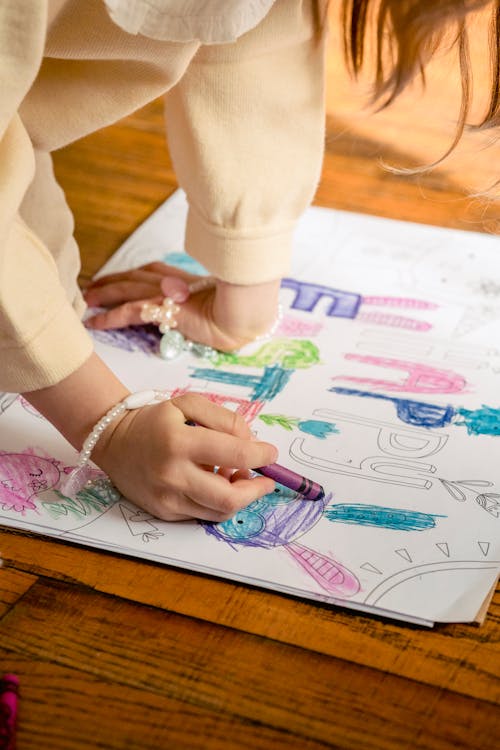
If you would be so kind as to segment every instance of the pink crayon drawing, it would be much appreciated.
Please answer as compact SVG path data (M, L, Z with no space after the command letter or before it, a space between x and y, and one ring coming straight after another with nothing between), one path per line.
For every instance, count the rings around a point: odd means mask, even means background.
M376 295L367 295L362 297L362 301L364 305L384 306L425 310L429 309L438 309L439 305L435 303L423 300L403 297L380 296Z
M211 392L193 390L188 387L174 389L171 394L171 398L177 397L186 393L198 393L217 405L227 408L241 415L249 423L257 416L264 406L266 402L259 400L250 400L238 397L234 397L227 394L219 394Z
M19 395L19 401L21 405L27 412L33 416L37 417L39 419L44 419L43 415L23 397Z
M71 471L71 467L61 467L61 463L57 459L37 455L33 449L26 449L21 452L0 452L0 508L5 511L13 511L24 515L27 510L38 511L35 501L40 494L51 489L58 489L61 478ZM101 472L96 471L96 475L101 475Z
M304 321L289 315L285 315L277 328L276 335L280 336L299 337L312 337L318 334L322 329L324 325L320 322L312 322Z
M382 325L409 330L424 332L429 330L433 327L431 323L398 315L394 315L389 313L375 312L360 312L357 316L357 320L363 322L373 324Z
M355 595L360 589L359 581L353 573L336 561L325 555L310 549L296 542L290 542L284 547L298 563L320 586L331 594L345 598Z
M408 372L408 377L401 382L397 382L381 379L342 375L335 376L331 379L362 383L376 390L381 390L420 393L454 393L463 392L467 384L463 377L452 371L435 368L431 366L414 362L368 355L362 355L349 353L344 355L345 360L356 361L385 368L400 369Z

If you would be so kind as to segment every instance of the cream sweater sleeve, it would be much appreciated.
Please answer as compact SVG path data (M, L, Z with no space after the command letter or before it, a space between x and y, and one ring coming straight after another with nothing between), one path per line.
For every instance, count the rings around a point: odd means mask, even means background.
M0 391L20 392L33 390L58 382L83 364L92 351L92 342L73 309L59 280L56 264L49 251L19 217L19 208L34 175L34 158L32 144L20 118L16 112L37 74L41 61L47 25L47 0L4 0L0 5L0 334Z
M186 235L186 249L214 275L229 282L243 284L259 283L281 277L288 272L292 237L296 221L312 199L319 178L324 144L324 33L318 18L318 3L311 0L276 0L272 9L258 27L244 35L235 44L206 46L199 50L179 83L167 95L166 114L170 148L177 176L188 196L189 208Z

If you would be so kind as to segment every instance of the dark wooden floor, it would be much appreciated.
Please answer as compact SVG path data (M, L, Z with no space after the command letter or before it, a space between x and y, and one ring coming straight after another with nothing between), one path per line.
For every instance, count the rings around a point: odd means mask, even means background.
M18 750L82 750L90 748L153 750L222 750L238 748L396 750L489 750L497 746L500 732L500 590L495 595L484 626L446 625L430 631L309 603L157 565L1 529L0 550L5 563L0 571L0 661L3 671L18 672L22 684ZM420 178L396 176L380 168L380 155L401 165L414 163L426 154L446 143L449 133L425 128L401 107L394 111L392 124L402 132L397 146L387 140L392 114L385 113L371 125L341 111L346 89L340 86L329 97L328 141L323 176L317 195L316 204L465 229L488 229L495 220L495 209L463 195L470 173L453 165ZM157 102L120 123L64 150L56 156L57 172L74 210L83 259L82 280L89 278L125 239L177 186L164 141L161 104ZM490 178L491 158L482 154L474 164L474 178Z

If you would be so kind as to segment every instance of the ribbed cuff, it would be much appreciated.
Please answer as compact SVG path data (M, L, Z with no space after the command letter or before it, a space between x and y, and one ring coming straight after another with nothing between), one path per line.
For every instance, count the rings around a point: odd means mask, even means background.
M15 393L33 391L56 384L77 370L91 356L93 349L93 341L75 312L69 303L63 306L42 330L38 331L36 336L24 345L0 347L0 390Z
M187 220L185 243L187 252L206 267L211 274L224 281L236 284L256 284L271 281L289 274L293 233L296 225L292 223L269 230L234 230L211 225L203 219L190 207Z

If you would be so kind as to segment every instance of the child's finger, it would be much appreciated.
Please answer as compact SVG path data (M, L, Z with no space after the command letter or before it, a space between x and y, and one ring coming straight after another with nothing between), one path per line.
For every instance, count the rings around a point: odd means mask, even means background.
M209 431L202 427L190 427L194 433L187 438L185 451L192 461L198 465L203 464L233 467L237 469L250 469L276 462L278 452L274 446L268 443L239 438L222 432Z
M237 469L226 467L218 467L216 473L222 476L230 482L234 482L239 479L250 479L254 477L254 475L251 470L245 469ZM210 467L206 467L210 472L214 470Z
M257 477L250 479L239 478L232 483L218 474L209 473L199 469L189 473L189 485L185 493L192 501L200 506L197 517L207 520L220 521L232 517L237 511L266 494L273 492L275 485L274 481L264 477ZM179 507L178 512L183 512L187 509L187 505L183 503Z
M188 394L182 396L173 398L170 402L181 411L185 420L190 420L200 425L222 432L246 439L252 439L252 432L243 417L239 414L214 403L201 394Z
M246 480L253 479L254 475L252 474L251 470L245 469L239 469L235 470L231 470L231 473L229 477L229 481L233 483L238 480L242 479Z
M160 284L161 290L163 294L178 303L182 303L186 301L190 295L189 284L183 279L170 276L165 276L161 279Z
M139 325L145 323L141 318L142 307L145 302L149 302L155 304L161 304L162 298L154 298L152 299L135 301L126 303L106 311L98 313L85 321L86 327L96 330L118 329L133 325Z
M160 280L159 275L151 271L144 270L143 268L137 268L132 270L113 273L104 275L90 281L87 286L87 289L94 288L129 280L143 282L158 285Z
M190 273L180 268L166 264L160 261L154 261L141 267L141 269L150 272L152 272L161 276L168 276L182 279L189 283L203 277Z
M255 500L273 491L275 482L265 477L257 477L253 479L239 478L232 483L218 474L210 473L194 467L184 476L185 484L182 490L166 489L165 494L146 503L149 510L156 516L166 521L186 520L190 518L213 522L218 522L226 520Z
M93 306L114 306L131 301L140 300L144 300L150 297L158 295L160 291L158 280L153 284L142 281L127 280L123 280L100 286L87 289L84 293L84 298L88 305Z

